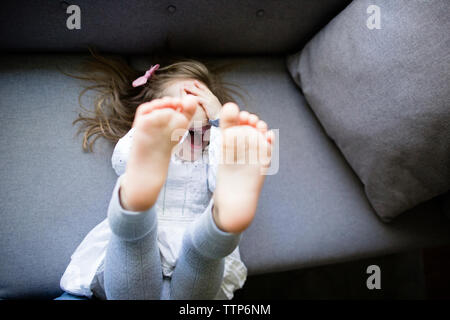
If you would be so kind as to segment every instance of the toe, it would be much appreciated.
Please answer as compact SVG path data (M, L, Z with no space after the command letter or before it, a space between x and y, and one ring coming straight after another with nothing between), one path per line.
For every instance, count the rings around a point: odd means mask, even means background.
M238 125L239 123L239 107L234 103L229 102L231 103L226 103L222 108L220 115L220 126L223 130L229 127Z
M261 133L265 133L266 132L268 127L266 123L267 122L265 122L261 120L259 120L256 125L256 127Z
M256 127L256 125L259 120L258 116L254 114L250 114L248 120L248 124L254 127Z
M240 120L240 124L243 125L244 125L248 124L248 120L250 113L247 111L241 111L239 116Z

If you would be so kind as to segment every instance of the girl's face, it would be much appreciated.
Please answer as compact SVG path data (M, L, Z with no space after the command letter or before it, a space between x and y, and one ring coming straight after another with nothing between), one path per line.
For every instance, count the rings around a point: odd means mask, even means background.
M169 82L165 89L163 91L161 95L162 97L166 96L177 97L182 98L188 95L192 95L191 93L187 93L184 89L184 85L189 84L193 85L195 80L196 79L179 79L181 80L176 80ZM196 127L202 126L206 126L208 123L208 119L206 114L203 108L199 105L198 105L195 113L192 119L190 124L190 128L194 127L194 122Z

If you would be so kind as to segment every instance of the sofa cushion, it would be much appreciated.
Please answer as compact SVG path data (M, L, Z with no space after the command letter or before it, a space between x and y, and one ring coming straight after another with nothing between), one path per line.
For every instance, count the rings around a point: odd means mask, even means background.
M109 201L116 177L111 165L112 145L99 138L95 144L93 153L84 153L81 148L81 136L75 136L76 130L72 123L79 111L77 99L81 88L78 81L60 74L57 67L72 73L84 56L74 55L3 55L0 64L0 162L0 222L0 298L53 297L60 295L59 281L70 260L70 256L88 232L105 218ZM245 233L241 245L242 258L252 274L286 270L355 259L419 247L450 243L449 225L442 215L437 202L429 202L402 217L392 225L385 225L377 218L364 195L362 186L334 144L326 136L284 66L284 57L236 59L241 66L226 75L227 79L247 90L251 98L247 108L267 120L271 127L280 129L280 155L279 172L275 175L267 177L255 221ZM132 62L146 68L150 61L146 59L131 58Z
M116 176L111 167L112 145L99 140L95 153L86 154L82 151L81 136L76 136L76 127L71 125L80 110L78 106L79 82L62 74L57 68L72 72L84 57L76 55L61 56L55 55L8 55L2 57L0 64L0 136L0 201L1 205L0 230L0 297L6 298L37 297L54 297L60 294L59 281L75 248L91 228L104 219L105 214Z
M447 16L450 11L450 2L446 0L420 1L387 1L359 0L352 3L315 36L301 52L289 56L287 60L288 68L329 136L334 140L364 185L366 194L377 213L386 221L424 201L450 190L450 68L449 39L450 21ZM366 22L375 11L365 12L372 5L377 5L380 10L380 29L370 29Z
M171 50L185 53L234 54L246 54L281 53L287 50L299 49L326 23L347 5L351 0L291 0L287 1L259 0L246 1L236 0L217 0L213 2L206 0L160 0L156 1L130 0L111 0L106 2L85 0L73 2L80 7L81 29L68 30L66 22L70 15L65 12L70 1L26 0L16 0L3 3L0 13L0 48L12 50L67 51L86 51L88 45L95 45L101 52L131 53L160 51L166 54Z

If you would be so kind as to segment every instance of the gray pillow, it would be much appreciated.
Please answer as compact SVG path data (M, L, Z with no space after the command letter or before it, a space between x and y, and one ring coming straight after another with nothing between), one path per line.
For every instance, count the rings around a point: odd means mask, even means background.
M288 55L287 66L295 82L301 87L308 102L329 136L333 139L364 185L366 194L376 212L383 220L387 221L419 203L450 190L450 0L398 0L392 1L360 0L353 2L313 38L301 52ZM373 28L374 16L371 5L377 5L380 15L380 29Z

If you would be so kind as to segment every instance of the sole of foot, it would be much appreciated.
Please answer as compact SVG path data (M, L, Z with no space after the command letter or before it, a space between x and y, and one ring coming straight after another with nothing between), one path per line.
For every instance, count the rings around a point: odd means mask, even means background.
M172 151L181 137L186 131L198 105L198 99L192 96L188 96L184 98L166 97L142 104L137 108L133 124L135 130L131 149L125 173L121 181L120 191L120 200L124 209L132 211L145 211L153 206L165 181Z
M256 116L245 111L240 111L238 106L233 103L227 103L222 107L220 118L220 126L222 134L222 156L219 163L216 181L216 188L214 194L214 208L213 213L216 224L222 231L233 233L239 233L248 228L255 215L259 197L265 178L265 174L270 164L274 133L267 130L267 124Z

